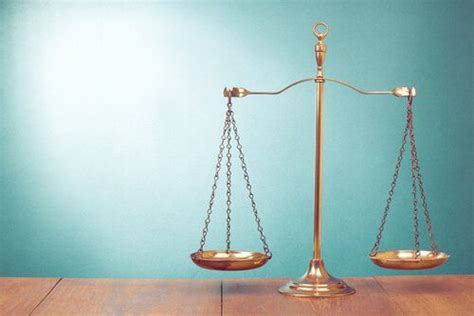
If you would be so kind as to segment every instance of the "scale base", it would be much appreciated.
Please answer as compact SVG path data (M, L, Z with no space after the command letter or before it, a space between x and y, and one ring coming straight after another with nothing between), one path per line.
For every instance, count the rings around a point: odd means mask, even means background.
M325 269L322 259L311 259L308 270L302 277L296 280L292 280L285 285L279 288L279 292L285 295L297 297L336 297L354 294L356 291L344 282L343 280L332 277Z

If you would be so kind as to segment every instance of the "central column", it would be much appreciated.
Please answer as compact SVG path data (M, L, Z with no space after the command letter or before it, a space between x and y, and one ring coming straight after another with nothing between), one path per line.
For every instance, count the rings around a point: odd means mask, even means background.
M355 293L355 290L349 286L342 280L332 277L326 270L321 255L321 233L322 199L323 143L324 83L323 66L326 54L327 46L322 42L328 33L328 26L322 22L318 22L313 27L313 33L317 37L318 41L315 46L315 51L317 66L316 89L316 98L315 155L314 222L313 251L313 257L309 264L308 270L301 278L294 280L279 288L279 292L286 295L301 297L332 297L349 295ZM320 32L316 31L318 27L323 27L324 31Z
M324 106L323 102L324 88L324 79L318 75L316 86L316 106L315 143L316 141L315 150L315 167L314 190L314 218L313 259L321 259L321 220L322 198L322 171L323 155L322 157L323 149L323 118Z

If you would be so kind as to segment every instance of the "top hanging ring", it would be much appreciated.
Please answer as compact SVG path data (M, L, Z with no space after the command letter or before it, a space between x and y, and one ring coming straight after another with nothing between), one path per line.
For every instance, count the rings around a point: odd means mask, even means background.
M313 34L317 37L319 41L322 41L327 35L329 31L329 29L328 25L324 22L316 22L313 26L312 30ZM321 26L325 29L321 32L320 32L316 29L320 26Z

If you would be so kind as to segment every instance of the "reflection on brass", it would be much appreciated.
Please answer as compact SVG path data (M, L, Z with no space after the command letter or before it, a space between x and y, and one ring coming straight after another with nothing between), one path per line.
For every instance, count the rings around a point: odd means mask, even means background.
M244 88L233 87L231 88L225 88L223 92L223 95L226 97L244 97L250 94L248 90Z
M400 88L395 88L392 90L392 94L395 96L400 97L415 97L416 95L416 91L414 87L410 88L406 87L398 87Z
M426 269L430 269L441 265L448 260L449 256L443 252L439 252L420 250L418 254L413 250L391 250L387 251L378 252L374 255L369 256L373 263L381 267L389 269L413 270Z
M269 260L269 256L259 252L233 251L232 250L228 251L224 250L219 251L211 250L199 251L191 254L192 261L199 266L206 269L216 270L233 271L254 269L263 266Z
M311 259L308 270L300 279L292 280L283 286L279 288L279 292L285 295L297 297L334 297L350 295L356 292L353 288L347 285L343 280L335 278L328 274L321 259Z

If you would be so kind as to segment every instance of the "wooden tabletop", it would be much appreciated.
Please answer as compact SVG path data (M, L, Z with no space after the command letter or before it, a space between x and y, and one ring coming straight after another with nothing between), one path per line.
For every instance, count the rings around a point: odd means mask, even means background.
M340 298L322 299L299 299L283 296L277 292L277 288L289 280L279 279L172 280L148 279L77 279L55 278L0 278L0 315L22 315L31 314L46 315L141 314L192 315L331 315L404 315L408 314L425 315L474 315L474 275L433 275L431 276L381 276L365 278L349 278L345 280L358 290L355 295Z

